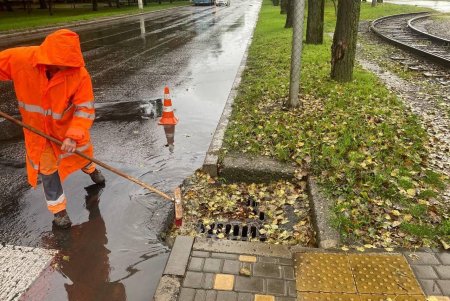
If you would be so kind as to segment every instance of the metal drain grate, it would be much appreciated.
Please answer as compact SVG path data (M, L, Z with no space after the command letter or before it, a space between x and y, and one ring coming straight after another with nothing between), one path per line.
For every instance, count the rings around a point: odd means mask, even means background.
M259 232L259 230L263 228L263 225L256 223L246 223L246 224L239 222L220 223L220 222L210 224L209 228L201 222L199 222L198 229L198 233L205 233L207 238L218 238L219 233L223 233L225 238L232 240L236 240L247 241L251 238L256 238L262 241L266 241L266 235Z
M263 229L263 223L265 219L265 213L259 209L259 202L256 202L253 198L248 198L246 205L250 213L251 211L256 217L255 219L247 223L235 221L233 222L217 222L207 225L200 221L197 228L198 233L206 234L206 237L211 238L217 238L220 233L223 233L225 238L232 240L236 240L247 241L252 238L262 241L266 240L266 235L260 233L260 229Z

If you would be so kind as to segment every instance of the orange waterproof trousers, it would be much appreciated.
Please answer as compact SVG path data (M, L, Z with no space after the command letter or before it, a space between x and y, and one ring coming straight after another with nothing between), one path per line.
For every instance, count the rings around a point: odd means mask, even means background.
M42 180L45 197L47 203L48 209L51 213L55 214L66 209L66 205L67 201L63 190L60 178L58 172L58 161L55 155L51 143L47 142L44 150L41 156L39 164L39 171ZM92 173L96 168L96 164L91 162L82 169L82 171L88 174Z

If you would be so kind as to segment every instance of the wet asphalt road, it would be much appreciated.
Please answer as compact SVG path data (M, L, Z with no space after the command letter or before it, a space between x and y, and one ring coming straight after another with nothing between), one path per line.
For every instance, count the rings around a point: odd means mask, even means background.
M139 103L163 97L163 88L166 84L171 88L172 102L179 121L175 131L175 146L172 152L167 146L163 128L157 124L157 119L116 120L96 122L91 131L97 158L169 193L201 165L228 95L248 41L255 24L260 5L259 0L235 0L230 7L185 7L109 23L73 29L79 33L87 67L92 76L96 101L100 103L129 101ZM61 260L56 267L45 272L26 295L43 300L151 300L168 256L169 249L160 241L160 234L164 231L172 209L171 204L106 171L107 185L104 189L91 185L89 177L79 172L74 174L63 184L68 200L68 211L74 224L70 231L57 231L51 227L51 214L47 211L41 186L33 190L24 185L23 158L23 144L20 140L0 142L0 241L12 244L59 249L66 260ZM0 83L0 107L11 113L15 112L14 94L9 83ZM41 35L32 37L0 41L0 49L16 46L39 44L43 39Z

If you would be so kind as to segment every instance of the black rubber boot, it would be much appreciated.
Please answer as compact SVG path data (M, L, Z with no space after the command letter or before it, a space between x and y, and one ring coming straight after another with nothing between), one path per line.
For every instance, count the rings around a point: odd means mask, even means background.
M67 210L64 210L54 214L54 218L53 223L56 227L63 229L67 229L71 227L71 221L66 211Z
M102 185L103 184L105 184L105 178L102 174L98 169L95 169L94 172L93 172L90 174L89 175L94 183Z

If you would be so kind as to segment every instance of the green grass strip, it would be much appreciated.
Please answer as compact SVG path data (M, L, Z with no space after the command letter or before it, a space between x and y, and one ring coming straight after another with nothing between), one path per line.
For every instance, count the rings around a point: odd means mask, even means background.
M334 201L335 225L347 243L372 244L379 247L400 246L430 246L439 244L441 239L448 241L450 236L448 206L439 201L439 193L448 179L427 169L426 159L427 155L426 145L428 138L418 121L390 91L373 74L356 67L352 83L340 84L329 79L331 35L326 33L324 45L304 45L301 84L302 109L291 110L284 107L288 94L292 30L284 29L285 16L279 14L279 7L274 7L269 0L264 0L250 49L247 65L234 106L230 124L226 132L224 152L235 151L269 156L284 161L295 161L301 166L307 163L325 191ZM384 15L427 10L411 6L402 6L386 4L374 8L362 3L361 20L373 19ZM327 1L325 28L328 33L334 30L335 16L332 3Z

